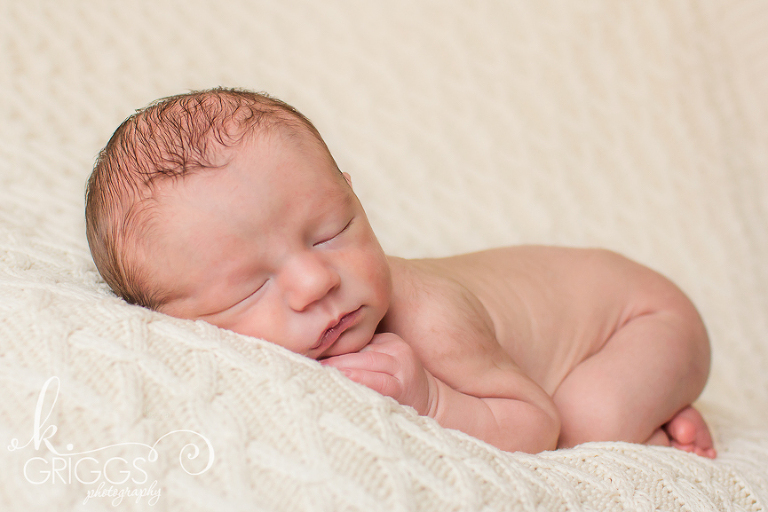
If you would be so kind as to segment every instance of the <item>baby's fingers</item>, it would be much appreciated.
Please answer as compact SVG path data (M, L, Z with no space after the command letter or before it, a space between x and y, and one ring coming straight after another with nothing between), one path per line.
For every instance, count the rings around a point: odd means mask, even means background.
M391 375L384 373L356 369L344 368L339 370L351 380L367 387L383 395L392 397L397 399L400 395L402 391L402 385L396 378Z
M402 393L402 383L394 376L399 367L397 360L391 355L375 351L368 351L364 352L349 353L319 361L324 365L335 367L350 379L384 395L396 398Z
M332 357L320 361L321 364L334 367L340 370L346 369L361 370L384 373L391 375L395 374L399 367L397 360L391 355L385 353L374 351L350 353Z

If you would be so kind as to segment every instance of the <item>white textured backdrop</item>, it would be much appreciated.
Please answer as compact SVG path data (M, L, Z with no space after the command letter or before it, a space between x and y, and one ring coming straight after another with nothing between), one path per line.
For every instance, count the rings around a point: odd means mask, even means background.
M295 0L281 1L144 0L119 2L75 0L0 0L0 409L0 508L11 510L764 510L768 507L768 49L768 2L758 1L531 2ZM96 155L118 123L135 109L161 96L220 85L264 90L293 104L316 123L343 170L348 171L386 251L403 256L436 256L506 244L535 243L608 247L668 274L695 300L711 333L714 355L711 379L699 405L712 424L721 456L714 462L666 449L619 444L593 445L535 456L506 454L436 425L318 365L266 344L200 324L175 320L121 303L104 288L88 255L82 216L84 183ZM23 445L32 435L36 400L44 382L54 375L62 386L47 423L59 428L49 440L60 453L85 451L125 442L151 443L172 430L190 429L208 438L215 450L214 466L197 477L183 472L176 457L188 439L165 437L147 484L127 483L115 487L145 488L155 479L162 494L154 505L127 496L116 506L106 497L83 500L98 485L50 479L44 484L31 484L23 464L38 455L37 468L49 468L55 458L44 445L8 451L14 437ZM80 456L60 457L65 472ZM124 458L136 458L135 448L123 447ZM96 453L100 465L113 454Z

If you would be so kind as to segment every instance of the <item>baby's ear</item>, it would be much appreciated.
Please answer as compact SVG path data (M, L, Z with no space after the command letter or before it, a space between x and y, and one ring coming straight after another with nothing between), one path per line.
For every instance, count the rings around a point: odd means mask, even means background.
M352 181L351 177L348 173L344 172L342 173L349 186L352 187Z

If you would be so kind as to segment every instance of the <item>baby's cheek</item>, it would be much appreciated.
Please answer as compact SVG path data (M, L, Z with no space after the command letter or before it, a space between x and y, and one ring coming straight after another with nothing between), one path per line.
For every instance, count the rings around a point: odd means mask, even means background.
M283 317L282 313L274 308L270 308L266 300L259 304L251 306L248 310L242 312L237 321L230 329L237 333L269 341L293 351L291 339L296 338L289 333L287 328L281 328L282 325L287 325Z
M387 289L392 288L389 267L387 258L377 244L375 247L371 247L361 253L360 259L365 263L360 267L366 270L367 277L369 282L376 284L378 288Z
M378 299L388 305L392 291L392 286L391 275L388 264L383 254L378 254L374 253L368 255L369 259L369 264L366 268L367 272L367 281L373 289Z

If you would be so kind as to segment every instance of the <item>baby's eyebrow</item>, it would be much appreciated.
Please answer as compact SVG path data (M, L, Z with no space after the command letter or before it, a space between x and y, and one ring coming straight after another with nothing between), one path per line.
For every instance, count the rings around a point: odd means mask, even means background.
M345 214L350 210L351 210L354 204L354 199L352 193L345 193L341 199L334 198L328 201L324 201L319 212L317 211L318 217L327 216L335 216L341 209Z
M342 201L345 208L351 208L354 204L354 196L351 192L347 191L344 195Z

